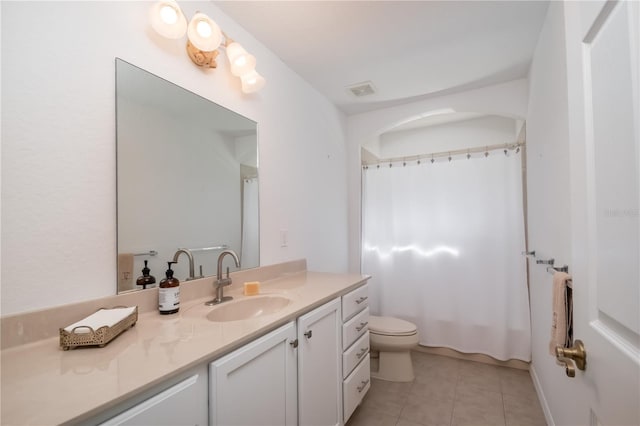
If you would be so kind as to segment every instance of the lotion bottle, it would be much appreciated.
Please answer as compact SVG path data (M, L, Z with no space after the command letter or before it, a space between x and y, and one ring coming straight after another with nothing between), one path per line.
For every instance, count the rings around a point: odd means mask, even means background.
M180 283L178 279L173 277L174 272L171 268L171 265L177 262L168 262L168 269L166 272L166 278L162 279L159 284L159 310L160 314L171 314L179 312L179 285Z

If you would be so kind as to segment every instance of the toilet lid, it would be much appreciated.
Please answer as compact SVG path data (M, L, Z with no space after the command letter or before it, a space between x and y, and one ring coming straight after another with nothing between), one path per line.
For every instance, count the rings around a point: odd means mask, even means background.
M393 335L411 335L415 334L417 330L415 324L401 319L390 317L384 317L369 315L369 331L376 334Z

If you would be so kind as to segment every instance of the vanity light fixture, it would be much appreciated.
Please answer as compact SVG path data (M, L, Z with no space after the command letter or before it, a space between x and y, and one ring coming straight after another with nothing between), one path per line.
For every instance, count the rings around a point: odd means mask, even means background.
M253 93L261 89L266 83L265 79L255 70L256 60L254 56L249 54L241 45L228 37L213 20L203 13L197 11L187 25L186 18L175 0L162 0L153 4L150 10L150 22L152 27L157 33L166 38L177 39L187 34L187 52L192 61L199 66L211 68L217 68L216 59L219 53L218 49L223 45L226 50L232 74L241 79L243 93Z

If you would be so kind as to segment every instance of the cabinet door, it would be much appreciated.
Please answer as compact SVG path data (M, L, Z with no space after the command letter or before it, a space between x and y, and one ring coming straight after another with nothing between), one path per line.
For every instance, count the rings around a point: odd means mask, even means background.
M207 373L206 366L202 365L195 374L164 390L156 390L156 394L105 422L100 424L103 426L122 425L195 425L206 426L208 422L207 399Z
M341 425L342 413L342 383L341 308L340 299L336 299L306 314L298 319L298 338L299 342L298 363L298 396L299 424L304 426L321 425Z
M296 337L295 323L292 322L254 341L210 364L210 424L215 425L250 425L254 426L267 425L295 425L297 420L296 350L292 344Z

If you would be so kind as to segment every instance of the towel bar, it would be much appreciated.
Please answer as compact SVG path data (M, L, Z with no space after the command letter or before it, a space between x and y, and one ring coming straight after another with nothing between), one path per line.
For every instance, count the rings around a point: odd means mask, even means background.
M136 253L132 255L134 256L155 256L159 253L158 252L154 250L149 250L151 251L140 253Z
M563 272L568 273L569 269L568 265L564 265L560 267L556 267L550 266L546 268L547 272L551 273L552 274L555 272Z

